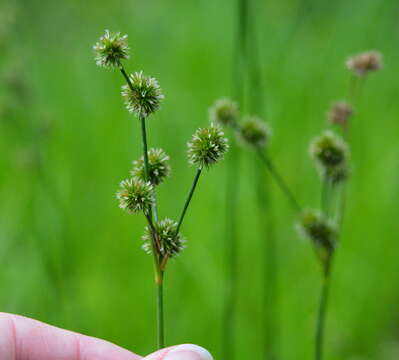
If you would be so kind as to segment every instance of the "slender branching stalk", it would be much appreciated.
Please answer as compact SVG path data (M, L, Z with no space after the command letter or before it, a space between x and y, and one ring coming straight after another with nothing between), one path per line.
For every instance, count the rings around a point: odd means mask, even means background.
M266 155L262 150L258 150L258 153L262 161L274 179L276 183L279 187L290 203L294 211L299 212L301 211L301 207L294 194L291 190L270 159Z
M202 172L202 168L200 166L197 170L196 174L189 193L184 205L181 215L178 222L177 229L177 231L178 233L185 217L186 213L190 203L195 190L199 180L200 176Z
M330 131L326 132L312 141L311 152L318 165L323 180L321 202L322 215L315 212L303 214L300 222L301 228L307 237L312 241L323 268L323 280L316 326L315 347L315 360L323 360L323 354L325 326L328 308L328 300L332 263L335 252L335 246L342 233L342 225L346 201L346 181L349 175L348 146L345 141ZM348 135L349 119L353 112L352 105L368 73L379 69L382 65L382 59L379 53L373 51L355 55L347 60L346 65L352 72L347 97L352 104L343 102L335 103L327 115L330 123L341 127L343 138L347 141ZM337 184L341 184L341 189L338 210L338 228L327 219L330 215L330 201Z
M164 317L164 278L166 266L169 260L179 254L184 248L185 241L180 234L180 229L199 179L203 167L209 167L222 159L224 154L228 149L228 144L224 134L218 126L212 125L208 128L198 129L188 144L188 154L189 162L196 165L198 170L188 197L185 203L179 223L167 218L158 222L157 205L155 187L162 183L170 173L169 158L162 149L148 149L146 122L149 116L159 110L161 101L164 97L156 79L146 76L141 71L128 75L121 61L129 58L129 48L127 42L127 35L122 36L118 33L111 33L107 30L94 47L97 66L115 68L120 71L127 84L122 86L122 93L127 110L138 118L140 123L143 154L141 158L133 162L132 177L120 183L120 189L117 193L120 207L130 213L143 213L148 223L143 236L144 243L143 247L146 252L152 254L156 289L156 302L157 316L156 335L158 348L163 348L165 344Z

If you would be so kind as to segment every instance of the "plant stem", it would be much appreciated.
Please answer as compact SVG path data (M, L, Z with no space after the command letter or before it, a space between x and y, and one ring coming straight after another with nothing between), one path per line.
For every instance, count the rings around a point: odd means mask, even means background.
M263 162L264 163L275 180L277 184L288 199L295 211L300 212L301 212L301 207L296 199L294 195L286 183L283 178L274 166L270 159L267 157L261 149L258 149L258 153Z
M157 330L158 348L161 349L165 347L164 334L164 311L163 290L163 272L161 272L161 276L159 280L160 281L156 283L157 291Z
M239 173L239 152L237 148L232 146L230 152L230 161L228 162L226 190L226 224L225 233L226 237L225 246L225 251L227 270L225 301L223 309L222 330L222 343L223 359L233 359L235 354L234 348L235 342L236 302L237 304L237 261L238 247L237 224L237 205Z
M327 315L328 300L330 281L330 269L333 255L330 254L326 262L324 270L323 278L323 282L321 292L317 322L315 344L315 360L322 360L323 356L323 349L325 330L326 315Z
M176 232L178 235L181 226L183 222L185 216L195 190L201 174L202 172L202 168L198 168L193 182L188 196L186 200L180 217L177 228Z
M225 225L225 253L227 269L225 302L223 310L222 327L222 357L225 359L233 360L235 355L234 347L235 343L234 335L235 331L237 284L237 255L238 251L237 220L237 202L239 186L239 153L237 147L232 145L230 149L230 160L227 166L225 212L226 210ZM232 57L232 87L233 99L239 102L242 108L244 108L245 96L244 92L245 76L247 68L247 34L248 12L248 0L236 0L236 14L234 46Z
M330 188L330 184L329 180L327 176L323 176L322 186L321 195L321 208L322 212L325 217L328 217L329 211L329 202Z
M163 348L165 344L164 341L164 319L163 296L163 272L160 267L160 261L158 249L156 241L156 231L152 222L153 210L154 212L154 217L156 222L158 217L157 214L155 193L154 189L154 203L152 207L150 204L146 217L151 230L152 236L151 244L153 257L155 281L157 292L157 340L158 348ZM148 149L147 141L146 120L146 116L140 116L141 129L143 149L144 169L144 177L146 182L150 181L149 172ZM133 90L133 87L129 78L122 64L120 62L119 68L129 87Z

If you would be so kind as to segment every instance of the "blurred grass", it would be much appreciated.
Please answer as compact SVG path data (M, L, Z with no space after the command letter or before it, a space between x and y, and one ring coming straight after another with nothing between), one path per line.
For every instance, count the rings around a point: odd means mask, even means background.
M23 314L109 340L143 354L154 349L154 307L151 259L139 249L144 220L119 210L114 195L120 180L127 176L131 161L140 155L139 124L123 108L119 92L122 81L120 74L95 67L91 47L105 28L128 33L133 57L126 65L129 70L141 70L158 78L166 96L162 110L149 122L149 144L163 147L172 157L173 175L159 190L161 216L177 217L195 172L185 164L185 143L197 127L207 124L207 108L218 97L230 94L234 17L234 1L112 1L39 2L29 1L10 2L18 8L8 41L2 41L1 76L26 82L29 98L18 96L10 112L2 113L0 133L0 264L0 310ZM349 75L342 64L348 55L367 49L378 49L384 53L386 67L368 79L352 125L353 170L344 234L335 266L327 335L327 359L396 359L399 345L397 273L398 235L397 209L398 191L398 114L399 6L396 1L357 0L347 1L288 0L267 2L258 16L266 112L274 133L270 154L304 203L317 207L319 181L307 153L308 141L325 127L325 113L331 102L345 96ZM190 240L186 252L169 266L166 282L167 343L196 342L210 349L217 356L220 351L221 312L224 274L223 241L225 162L203 176L182 232ZM271 186L276 212L276 229L280 258L279 359L310 358L319 288L319 270L307 243L299 240L293 228L293 214L278 188ZM253 154L245 149L240 194L240 260L237 357L260 357L262 346L260 256L262 246L252 214L256 211L253 184ZM43 174L38 173L36 157L35 147L40 150ZM2 106L10 103L2 80ZM48 265L59 278L49 278Z

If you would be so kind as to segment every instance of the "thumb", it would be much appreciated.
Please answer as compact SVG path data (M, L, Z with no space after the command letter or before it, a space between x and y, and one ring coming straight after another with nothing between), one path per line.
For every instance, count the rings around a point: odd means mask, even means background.
M142 359L143 360L213 360L213 358L209 352L203 348L196 345L188 344L180 345L171 347L166 349L160 350Z

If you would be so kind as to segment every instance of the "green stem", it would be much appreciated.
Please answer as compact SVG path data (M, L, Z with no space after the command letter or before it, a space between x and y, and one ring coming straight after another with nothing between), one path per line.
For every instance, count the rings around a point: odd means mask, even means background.
M330 254L328 259L327 259L324 271L323 282L321 292L318 315L317 320L316 332L315 345L315 360L323 360L323 349L325 330L325 326L328 304L328 299L330 283L330 270L332 258L333 254Z
M163 287L163 272L161 272L161 277L157 283L156 282L157 292L157 330L158 348L161 349L165 347L164 334L164 308Z
M223 317L222 324L223 328L222 337L222 341L223 359L234 359L235 333L237 295L237 259L238 251L237 216L237 205L239 184L238 169L240 168L239 157L239 152L237 147L232 147L230 151L230 160L228 163L228 168L226 188L226 214L225 233L226 237L225 244L225 248L227 271L225 301L223 309Z
M198 168L193 182L188 196L186 200L180 217L176 231L176 233L179 233L180 229L181 226L185 217L188 207L190 203L195 190L201 174L202 172L202 168Z
M154 203L152 207L150 204L146 217L151 230L152 236L151 244L153 257L155 281L157 289L157 341L159 349L164 347L164 321L163 298L163 272L160 266L161 259L159 257L159 253L156 241L156 231L152 222L153 210L154 207L154 217L157 222L157 215L155 193L154 194ZM148 149L147 141L146 120L146 116L140 116L141 129L143 149L144 169L144 177L146 182L150 181L149 172ZM129 77L126 72L122 64L120 62L119 68L129 87L133 90L133 87Z
M296 199L296 198L284 180L271 161L264 153L261 149L258 149L258 153L263 162L266 166L273 177L277 184L285 195L296 212L301 212L301 207Z
M321 197L321 208L322 212L325 217L328 217L329 211L329 204L330 186L330 182L327 176L323 176L322 186Z

